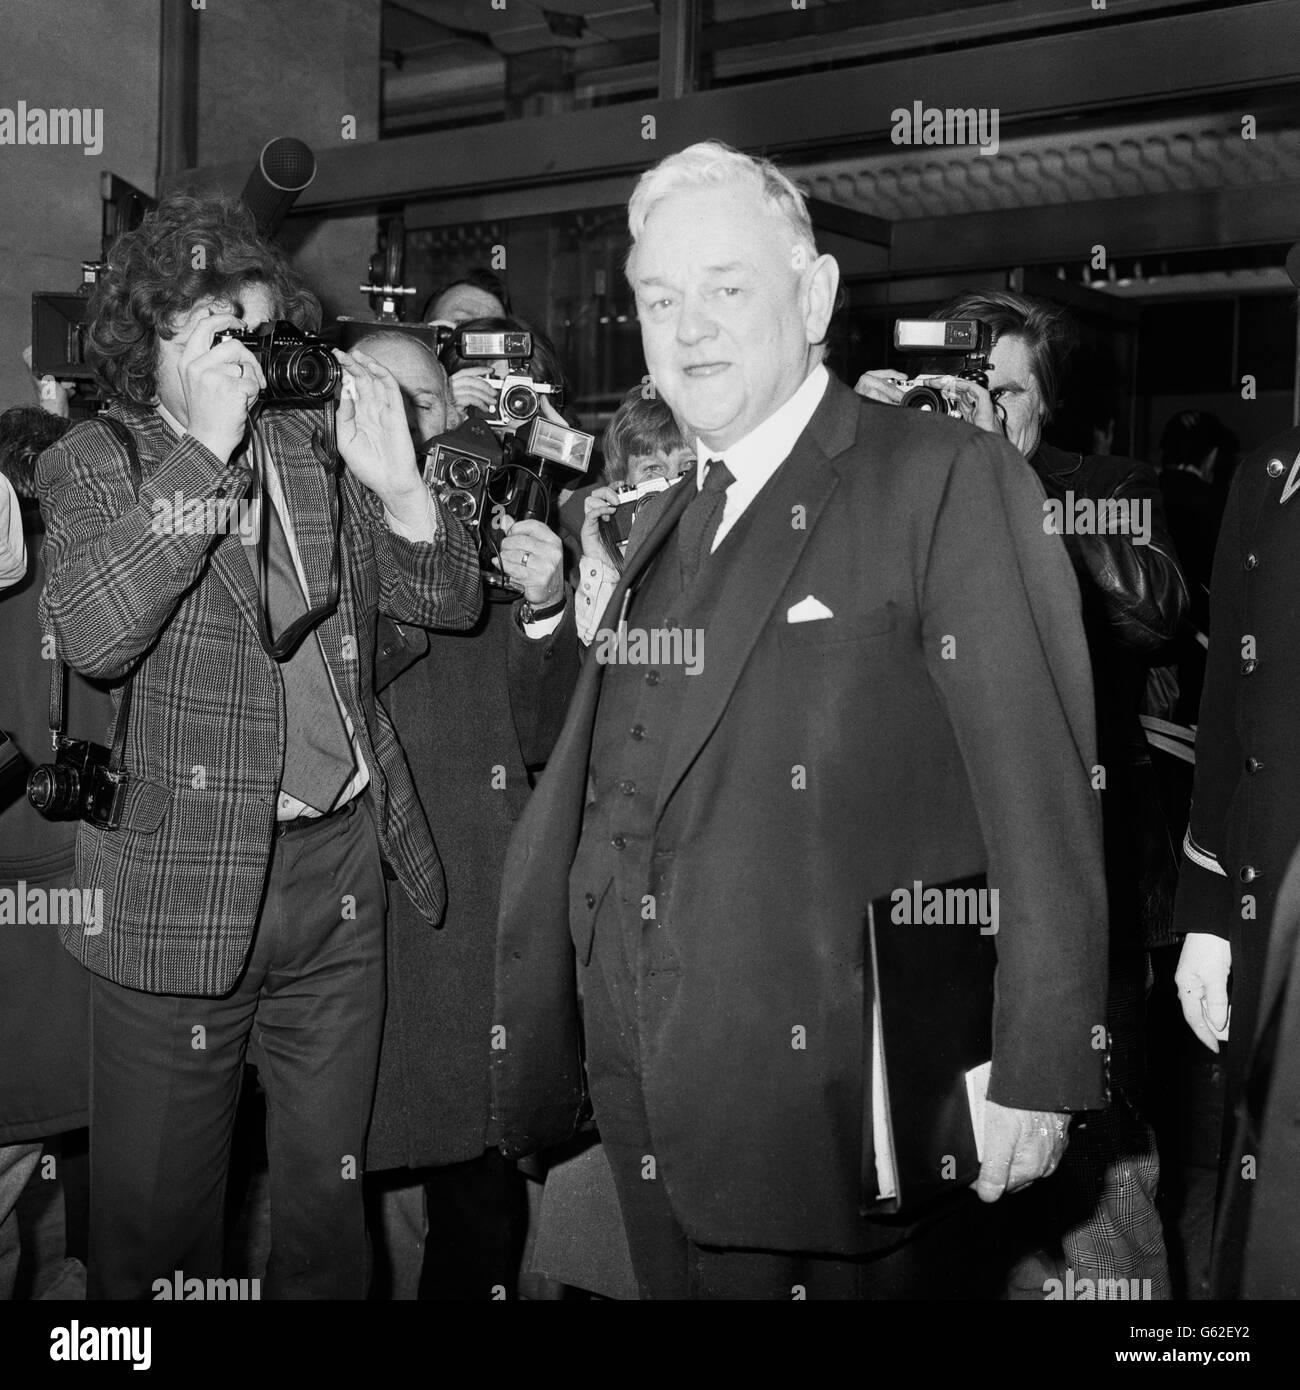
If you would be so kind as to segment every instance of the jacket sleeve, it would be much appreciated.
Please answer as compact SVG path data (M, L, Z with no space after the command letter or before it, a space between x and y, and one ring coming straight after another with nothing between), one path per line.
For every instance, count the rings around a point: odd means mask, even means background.
M1099 604L1115 643L1133 651L1154 651L1176 638L1189 609L1188 592L1164 516L1163 499L1154 471L1141 462L1127 461L1128 465L1116 484L1097 502L1112 500L1125 504L1130 516L1136 503L1136 514L1149 516L1150 532L1146 542L1112 528L1101 534L1064 534L1065 547L1085 587L1085 602Z
M431 498L438 515L437 535L431 542L411 541L397 534L386 524L380 499L348 474L346 481L353 503L360 507L371 534L380 583L380 612L399 622L455 630L470 629L478 619L484 599L476 546L468 531L437 498Z
M46 531L44 554L46 577L41 619L55 631L63 660L87 676L113 680L124 676L155 642L183 596L199 576L218 534L187 533L183 526L158 524L171 515L172 499L179 493L189 505L243 497L252 478L240 465L224 463L189 434L180 437L163 463L143 479L138 498L134 495L125 449L106 429L86 421L44 452L38 463L38 488Z
M1065 1112L1103 1105L1108 935L1099 796L1090 781L1096 755L1091 668L1082 625L1079 588L1059 538L1044 531L1043 486L1006 441L982 432L959 447L937 512L919 589L927 667L945 705L961 752L985 847L988 886L998 892L997 976L991 1097L1003 1106Z
M530 638L521 630L512 613L508 649L508 687L512 714L525 766L538 767L547 762L563 725L580 666L575 617L575 595L571 594L560 622L551 633L539 639Z
M1242 766L1243 752L1237 733L1236 697L1240 684L1241 639L1243 628L1242 516L1246 505L1244 480L1250 471L1244 466L1238 469L1224 514L1215 556L1210 597L1210 640L1196 734L1193 794L1175 903L1174 926L1176 934L1206 933L1228 939L1231 920L1240 910L1239 888L1220 860L1225 848L1227 818Z

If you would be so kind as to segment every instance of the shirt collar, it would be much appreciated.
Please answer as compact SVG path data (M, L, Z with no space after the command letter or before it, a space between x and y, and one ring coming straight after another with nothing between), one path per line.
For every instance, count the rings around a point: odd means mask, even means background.
M824 363L818 363L790 398L751 432L724 451L711 450L697 437L697 486L702 489L706 462L712 459L721 459L738 481L749 473L767 477L787 458L821 402L829 380L829 373Z
M156 412L176 436L180 437L186 433L186 429L159 400L154 407Z

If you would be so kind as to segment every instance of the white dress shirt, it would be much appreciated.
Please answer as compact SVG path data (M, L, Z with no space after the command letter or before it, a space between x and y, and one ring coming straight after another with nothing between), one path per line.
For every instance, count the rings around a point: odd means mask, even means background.
M795 392L783 405L741 440L722 451L710 449L697 438L697 487L702 489L706 471L705 461L720 460L726 464L735 481L727 488L722 518L712 543L712 553L779 467L787 458L821 402L829 382L829 374L824 364L819 363Z

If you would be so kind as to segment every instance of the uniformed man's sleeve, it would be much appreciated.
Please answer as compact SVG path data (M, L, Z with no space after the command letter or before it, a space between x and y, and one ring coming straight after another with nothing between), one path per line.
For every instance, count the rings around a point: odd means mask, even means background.
M1223 861L1228 812L1243 764L1243 753L1237 735L1237 702L1243 658L1244 555L1248 538L1242 534L1251 477L1248 460L1237 473L1221 526L1212 575L1210 644L1197 728L1194 788L1175 908L1174 926L1177 934L1208 933L1227 939L1234 914L1239 914L1242 888Z

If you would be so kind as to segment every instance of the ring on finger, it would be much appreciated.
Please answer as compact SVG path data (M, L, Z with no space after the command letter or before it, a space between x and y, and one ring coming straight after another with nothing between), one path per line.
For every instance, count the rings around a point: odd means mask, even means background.
M244 363L241 361L236 364L239 370L239 375L241 379L244 377Z

